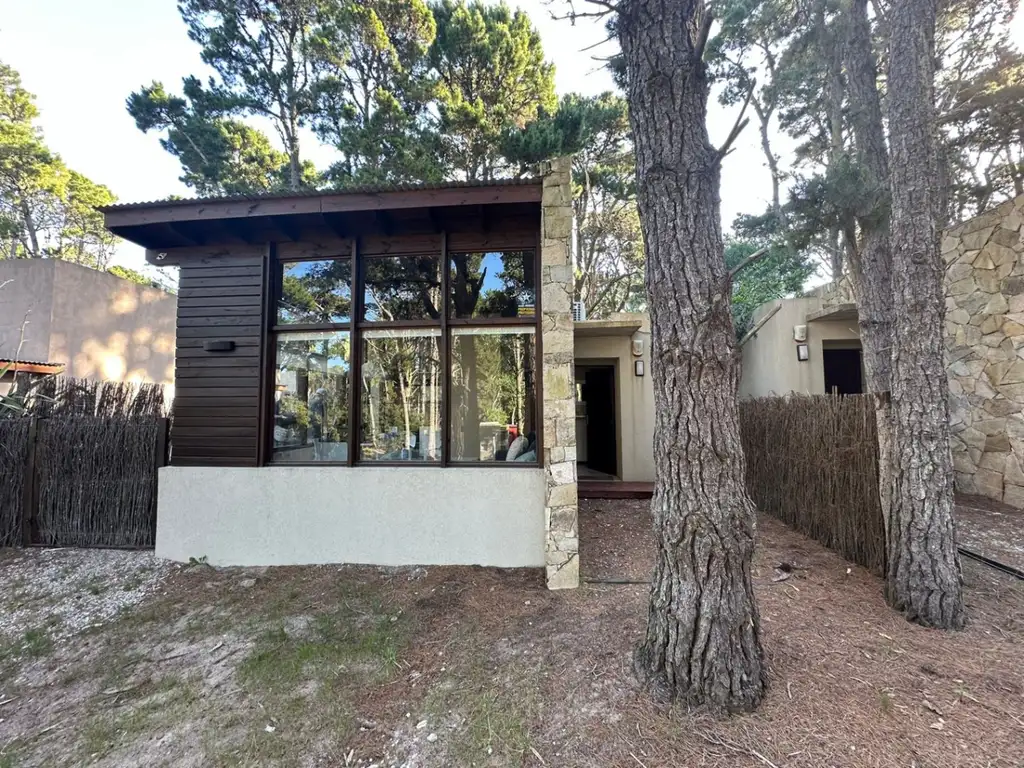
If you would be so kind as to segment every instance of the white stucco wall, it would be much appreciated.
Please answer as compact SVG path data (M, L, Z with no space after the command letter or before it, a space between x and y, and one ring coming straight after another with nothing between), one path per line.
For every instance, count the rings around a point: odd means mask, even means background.
M384 565L480 565L502 567L539 567L545 565L545 475L542 469L517 468L343 467L170 467L159 470L156 555L181 562L205 556L210 564L259 566L328 563L354 563Z

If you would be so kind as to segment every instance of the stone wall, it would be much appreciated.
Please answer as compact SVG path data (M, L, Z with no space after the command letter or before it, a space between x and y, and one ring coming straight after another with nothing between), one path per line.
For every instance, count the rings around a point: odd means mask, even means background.
M1024 508L1024 257L1024 196L1017 197L945 232L941 248L946 268L946 343L950 390L950 416L953 433L952 446L958 491L976 493Z
M548 163L544 173L542 208L541 297L542 325L543 405L542 441L547 482L545 513L545 553L547 584L550 589L575 588L579 582L578 537L578 495L576 469L574 374L574 326L571 313L573 270L571 257L572 223L572 196L569 158L559 158Z

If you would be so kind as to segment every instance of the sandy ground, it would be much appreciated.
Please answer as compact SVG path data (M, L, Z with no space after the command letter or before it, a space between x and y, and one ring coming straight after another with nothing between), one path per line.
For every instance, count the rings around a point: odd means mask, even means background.
M820 768L824 766L1022 766L1024 733L1024 584L969 561L964 564L971 627L960 633L940 633L911 625L884 606L879 579L769 519L761 518L754 576L771 676L770 696L756 714L723 719L654 704L634 685L630 654L644 627L646 585L587 583L579 591L546 592L539 572L467 568L387 569L360 567L281 568L260 571L193 566L171 569L143 601L69 640L0 649L0 768L53 765L152 766L567 766ZM591 501L581 512L584 577L644 581L653 561L646 502ZM799 566L789 581L772 581L781 560ZM0 594L10 567L18 558L0 559Z

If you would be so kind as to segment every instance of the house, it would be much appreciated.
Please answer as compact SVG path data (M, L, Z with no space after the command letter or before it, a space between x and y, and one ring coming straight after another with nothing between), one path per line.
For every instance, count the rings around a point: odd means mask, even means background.
M253 565L340 562L383 564L476 564L507 567L544 567L552 589L578 585L575 346L571 301L571 190L568 160L551 161L537 179L359 188L348 191L114 205L103 209L109 230L146 248L150 263L180 267L171 461L159 476L157 554L178 560L206 556L211 563ZM622 349L595 346L587 364L616 366L623 358ZM608 331L629 346L622 327Z
M98 381L135 381L172 385L174 374L175 297L167 292L125 280L115 275L57 259L0 259L0 359L17 361L25 375L48 375L55 372Z
M946 314L945 340L953 455L957 489L965 493L977 493L1024 509L1024 194L945 231L940 245L945 267ZM792 392L848 394L863 391L856 307L847 282L830 290L819 290L808 296L765 304L755 313L755 322L782 305L744 348L740 394L749 397Z

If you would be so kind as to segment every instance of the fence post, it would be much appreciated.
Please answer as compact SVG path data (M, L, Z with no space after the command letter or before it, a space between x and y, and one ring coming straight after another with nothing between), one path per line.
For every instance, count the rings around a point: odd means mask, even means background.
M158 507L159 475L159 469L166 466L168 462L168 443L170 420L166 418L158 418L157 423L157 432L155 444L155 463L153 477L153 487L151 517L152 545L155 546L155 540L157 523Z
M29 426L26 449L25 474L23 486L22 527L23 546L28 547L32 545L32 524L36 516L37 498L36 469L36 444L38 432L37 428L38 422L36 416L31 416Z

